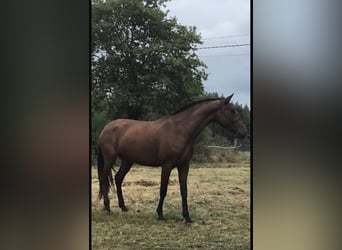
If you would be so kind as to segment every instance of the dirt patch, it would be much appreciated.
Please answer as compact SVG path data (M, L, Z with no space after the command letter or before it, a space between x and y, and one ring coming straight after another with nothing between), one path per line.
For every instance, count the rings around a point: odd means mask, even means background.
M232 188L228 191L228 193L233 194L242 194L246 193L243 189L236 187Z
M142 180L134 181L126 181L121 185L126 186L130 186L134 185L143 186L154 186L158 185L158 183L154 181L150 181L144 180L140 179Z
M159 182L147 180L140 179L142 180L134 181L123 181L125 182L121 185L124 186L135 186L133 185L142 186L146 186L144 187L150 186L154 186L159 185ZM174 179L170 179L169 181L169 185L174 185L178 184L178 180Z

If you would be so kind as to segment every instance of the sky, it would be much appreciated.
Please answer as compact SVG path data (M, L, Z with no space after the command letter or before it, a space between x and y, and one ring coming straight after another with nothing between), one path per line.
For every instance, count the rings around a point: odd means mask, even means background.
M172 0L166 4L170 17L176 17L181 25L193 26L197 26L197 32L201 34L203 44L197 47L229 46L233 45L233 47L203 49L197 50L197 55L207 66L208 79L204 83L205 92L216 92L220 95L228 96L234 92L233 102L238 102L241 104L250 106L250 45L245 45L250 43L250 0Z

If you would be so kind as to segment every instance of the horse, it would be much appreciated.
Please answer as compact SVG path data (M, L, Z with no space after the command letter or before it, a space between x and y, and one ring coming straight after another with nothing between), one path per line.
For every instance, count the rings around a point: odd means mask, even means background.
M163 213L163 203L167 192L169 177L172 169L177 168L182 204L182 214L187 224L192 222L189 213L187 199L187 180L189 168L189 163L193 154L193 146L196 138L205 127L212 121L216 122L240 138L244 137L247 133L247 129L240 116L230 101L233 94L225 98L207 99L194 102L184 107L178 111L172 114L153 121L141 121L129 119L117 119L107 124L103 129L99 136L98 145L98 175L100 187L99 194L99 199L103 198L105 212L110 214L110 202L108 196L110 186L114 186L114 182L111 170L117 158L121 158L121 164L119 169L115 176L115 182L118 201L118 205L122 211L127 211L124 201L122 191L122 183L126 175L134 163L147 166L156 167L161 166L160 198L156 212L159 220L165 220Z

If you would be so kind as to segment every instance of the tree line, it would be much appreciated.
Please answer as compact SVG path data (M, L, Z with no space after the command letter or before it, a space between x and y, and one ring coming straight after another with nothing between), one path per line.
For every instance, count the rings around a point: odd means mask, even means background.
M142 120L153 120L169 114L194 101L204 98L216 98L220 96L216 93L205 93L203 85L203 81L207 79L206 66L199 58L196 53L197 46L202 44L201 37L197 32L195 26L185 26L179 23L176 17L168 17L164 7L167 0L94 0L92 4L92 16L91 63L91 114L92 119L91 130L91 144L92 152L96 153L97 138L104 125L110 121L119 118L126 118ZM203 132L207 134L198 138L214 138L218 141L227 142L227 138L231 140L232 136L223 129L213 123ZM249 127L249 108L236 103L238 110ZM242 143L245 149L249 149L249 139Z

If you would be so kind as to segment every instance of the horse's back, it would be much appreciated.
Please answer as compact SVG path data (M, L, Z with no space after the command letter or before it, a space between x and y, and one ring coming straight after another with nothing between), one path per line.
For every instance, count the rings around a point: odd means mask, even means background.
M130 119L117 119L107 124L103 129L99 137L101 141L103 137L113 134L119 134L117 133L123 134L127 132L127 131L132 132L138 130L148 130L144 132L149 132L152 128L152 130L158 129L158 124L159 120L153 121L141 121Z

